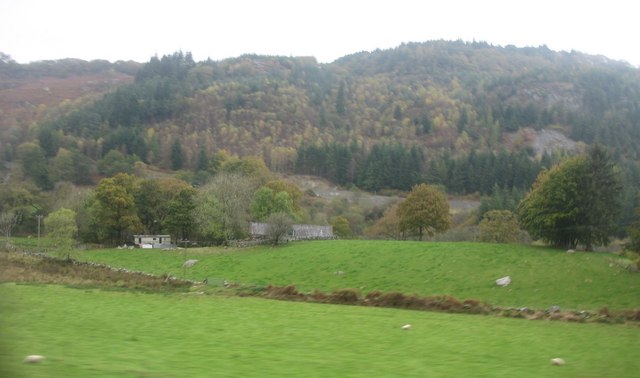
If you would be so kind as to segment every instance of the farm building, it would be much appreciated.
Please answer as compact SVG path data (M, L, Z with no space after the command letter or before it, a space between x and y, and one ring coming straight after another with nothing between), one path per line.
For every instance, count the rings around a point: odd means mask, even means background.
M333 239L334 237L332 226L304 225L292 225L292 226L288 234L289 239L294 240L326 239ZM269 224L265 223L252 222L250 225L250 236L255 239L263 238L267 236L268 228Z
M170 235L133 235L134 239L134 244L135 244L143 248L163 248L172 246L171 239Z

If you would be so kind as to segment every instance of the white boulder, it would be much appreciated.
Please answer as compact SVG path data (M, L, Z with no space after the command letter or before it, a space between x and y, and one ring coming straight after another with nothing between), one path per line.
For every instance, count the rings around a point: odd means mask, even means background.
M29 355L24 358L24 363L38 363L42 362L45 358L44 356L40 355Z
M191 259L190 260L186 260L183 265L183 267L190 268L188 267L193 267L198 261L199 260Z
M504 287L505 286L509 285L512 281L509 275L496 280L496 285Z

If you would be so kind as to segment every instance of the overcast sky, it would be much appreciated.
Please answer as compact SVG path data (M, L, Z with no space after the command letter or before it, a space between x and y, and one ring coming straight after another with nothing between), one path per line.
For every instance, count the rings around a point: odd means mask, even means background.
M579 51L625 61L640 67L640 47L638 41L640 34L640 2L633 0L582 1L556 0L386 0L229 0L223 1L207 0L0 0L0 50L19 62L66 58L148 61L153 55L163 56L179 50L192 52L195 60L213 59L217 60L249 53L291 56L314 56L321 62L329 62L351 53L396 47L404 42L420 42L436 39L474 41L485 41L495 45L538 46L545 44L553 50Z

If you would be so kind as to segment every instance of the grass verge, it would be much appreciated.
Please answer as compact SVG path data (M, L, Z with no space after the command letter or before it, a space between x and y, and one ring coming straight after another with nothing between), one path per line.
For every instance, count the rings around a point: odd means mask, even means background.
M0 341L0 375L15 377L234 377L307 376L375 377L477 376L508 377L601 376L633 377L640 371L640 361L636 357L640 342L640 327L554 322L531 322L513 319L348 306L272 301L254 298L225 297L181 293L167 294L68 288L56 285L25 285L0 283ZM42 354L47 358L42 364L24 365L22 359L29 354ZM549 359L559 356L568 362L565 366L552 366ZM401 325L412 324L411 331L402 331Z

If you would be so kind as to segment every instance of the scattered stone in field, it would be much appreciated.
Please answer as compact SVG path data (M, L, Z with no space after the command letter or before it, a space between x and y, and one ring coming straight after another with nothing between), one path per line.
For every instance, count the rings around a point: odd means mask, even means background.
M410 330L412 326L410 325L412 324L406 324L401 327L404 330Z
M549 313L553 313L560 312L561 310L561 308L557 305L553 305L546 311Z
M29 355L24 358L24 363L38 363L42 362L45 358L44 356L38 355Z
M198 261L199 260L191 259L184 262L183 267L193 267Z
M573 249L568 249L566 252L570 254L575 253L575 250Z
M504 287L510 284L512 280L511 280L510 276L506 276L496 280L496 285Z
M550 360L553 365L560 366L565 365L565 360L561 358L554 358Z
M540 311L534 311L534 313L526 317L529 320L537 320L544 319L545 315L544 312Z
M333 274L338 275L344 275L344 271L337 271Z

